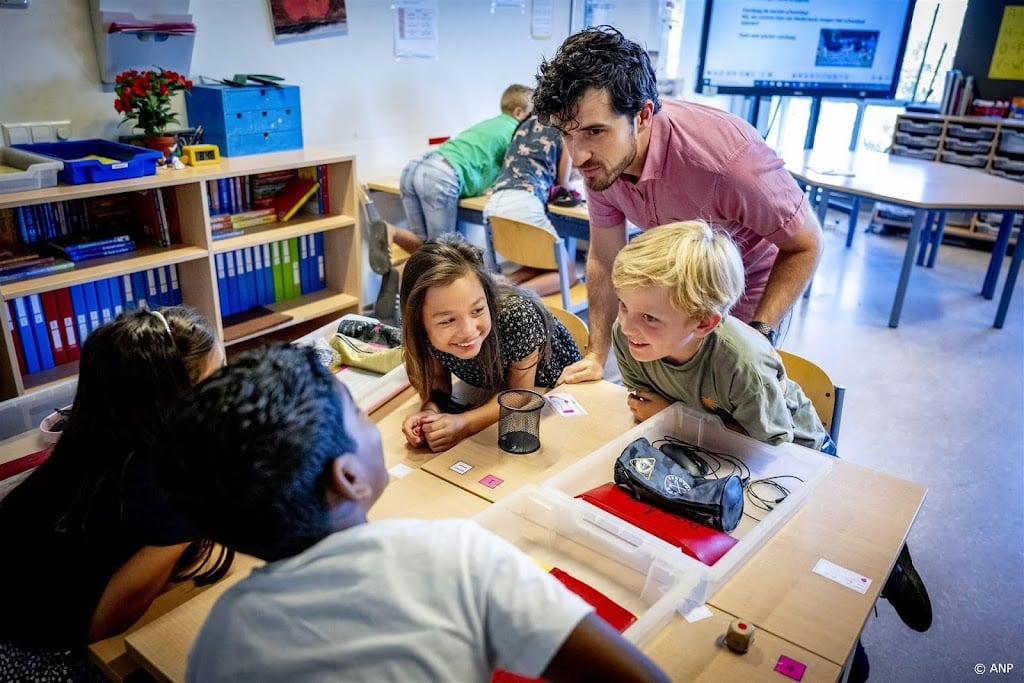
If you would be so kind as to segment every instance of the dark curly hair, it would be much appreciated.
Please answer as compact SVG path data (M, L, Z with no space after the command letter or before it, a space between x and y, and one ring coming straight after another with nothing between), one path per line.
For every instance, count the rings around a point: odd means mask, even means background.
M331 462L337 456L354 451L355 444L344 423L343 402L335 378L322 366L311 349L282 344L247 352L213 375L177 404L169 418L157 452L157 474L173 505L200 530L229 547L271 561L297 554L331 533L326 494Z
M614 27L603 25L586 29L567 38L560 47L553 59L542 61L537 74L537 86L533 94L534 112L542 123L551 124L552 117L563 123L568 122L579 124L577 118L579 101L588 88L606 89L609 94L613 109L620 114L633 117L650 99L656 113L661 107L654 70L647 52L638 44L627 39Z

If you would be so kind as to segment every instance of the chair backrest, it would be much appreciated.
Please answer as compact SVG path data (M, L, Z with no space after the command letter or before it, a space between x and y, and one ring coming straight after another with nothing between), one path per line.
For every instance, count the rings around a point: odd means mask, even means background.
M581 353L585 355L589 349L589 332L587 324L578 316L571 312L555 306L547 305L548 309L554 318L560 321L567 329L575 341Z
M812 403L822 422L834 441L838 444L838 434L841 423L843 404L845 396L845 387L836 384L822 368L805 358L789 352L777 349L778 354L782 360L788 377L799 385Z
M584 285L572 285L568 268L568 255L565 242L562 238L536 225L500 216L489 216L489 233L493 250L507 259L521 265L543 270L559 271L560 293L544 298L546 305L554 298L565 311L576 311L586 308L586 299L581 292L586 290Z

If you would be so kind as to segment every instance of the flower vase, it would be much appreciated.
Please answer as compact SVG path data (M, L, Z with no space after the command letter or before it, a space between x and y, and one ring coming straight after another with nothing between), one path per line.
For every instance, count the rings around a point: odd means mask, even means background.
M163 164L168 162L173 156L178 144L178 134L161 134L163 135L147 136L143 139L144 145L148 148L159 151L163 153L163 158L159 163Z

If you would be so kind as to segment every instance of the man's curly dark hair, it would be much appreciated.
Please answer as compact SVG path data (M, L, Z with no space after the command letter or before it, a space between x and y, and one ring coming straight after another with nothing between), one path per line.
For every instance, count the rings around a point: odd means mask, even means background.
M534 112L542 123L550 124L553 117L560 126L569 123L579 125L577 118L579 101L588 88L602 88L608 91L613 109L619 114L631 116L637 113L649 99L653 104L656 113L661 107L654 70L647 52L638 44L627 39L614 27L603 25L586 29L567 38L552 59L542 61L537 74L537 86L533 94Z

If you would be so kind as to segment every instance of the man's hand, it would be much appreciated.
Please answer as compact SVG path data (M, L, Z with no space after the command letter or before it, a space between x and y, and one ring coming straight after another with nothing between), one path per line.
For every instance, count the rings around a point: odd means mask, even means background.
M669 405L669 401L657 393L639 390L631 390L627 396L627 404L634 418L638 422L642 422L649 418Z
M557 384L571 384L583 382L600 380L603 376L603 365L595 354L589 353L582 359L564 368L558 380Z

